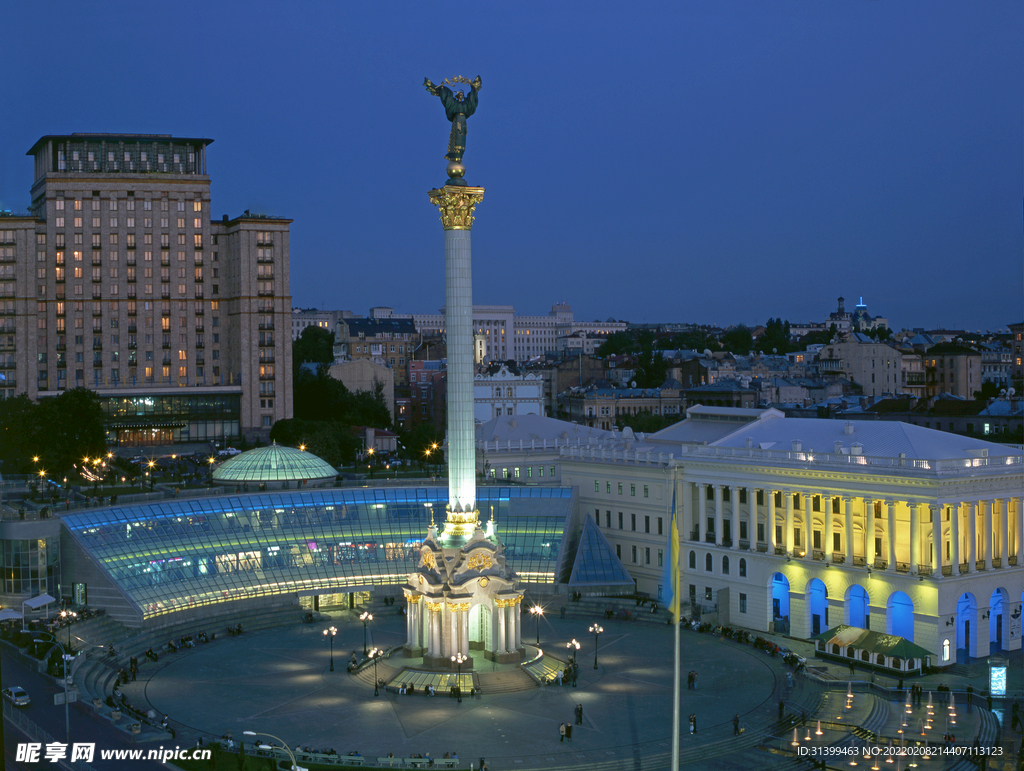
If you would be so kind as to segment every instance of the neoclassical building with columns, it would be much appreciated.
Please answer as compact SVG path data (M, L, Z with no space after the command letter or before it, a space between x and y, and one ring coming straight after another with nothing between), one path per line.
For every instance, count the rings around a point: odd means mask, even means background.
M579 486L580 506L594 518L644 593L660 597L668 527L674 496L679 523L683 597L692 608L716 612L719 622L761 631L780 630L802 639L842 624L900 635L933 652L932 665L953 664L958 654L974 657L1021 649L1021 609L1024 598L1024 524L1021 497L1024 486L1024 453L1014 448L896 422L852 422L786 418L776 411L737 411L738 424L723 409L717 438L707 422L689 420L643 439L561 450L562 483Z

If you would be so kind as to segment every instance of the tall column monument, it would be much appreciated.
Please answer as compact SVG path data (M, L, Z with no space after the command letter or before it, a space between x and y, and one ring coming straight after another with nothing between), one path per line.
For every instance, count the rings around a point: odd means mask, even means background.
M475 478L475 438L473 372L473 325L471 237L475 206L484 199L484 188L471 186L464 180L465 168L462 162L467 132L466 121L476 110L481 82L479 77L472 81L462 77L456 77L437 87L426 78L424 84L430 94L439 97L452 124L447 154L449 179L445 185L429 192L430 201L438 207L445 235L446 310L449 495L445 528L441 538L469 538L477 524ZM469 96L460 90L454 93L447 85L465 84L469 86Z
M484 188L471 186L464 180L465 168L462 163L466 134L466 119L475 112L481 81L457 77L445 84L468 84L469 95L424 80L427 91L441 99L451 126L447 157L448 182L429 192L430 201L439 208L445 239L449 491L444 528L440 533L433 519L420 549L420 561L403 589L409 608L405 656L422 658L425 667L449 669L457 655L470 656L460 666L472 669L474 651L502 664L520 661L524 652L516 624L523 596L518 577L505 560L503 543L495 531L493 519L484 529L478 519L475 478L475 440L473 378L473 317L471 256L471 233L476 205L484 198Z

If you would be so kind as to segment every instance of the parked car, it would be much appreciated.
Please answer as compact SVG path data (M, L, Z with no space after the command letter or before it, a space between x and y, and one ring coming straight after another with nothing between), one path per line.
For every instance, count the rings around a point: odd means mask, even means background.
M16 686L2 690L3 699L15 705L21 707L27 706L31 703L31 699L28 693L23 688Z
M241 451L232 447L228 447L224 449L219 451L218 454L219 456L228 457L232 457L242 453Z

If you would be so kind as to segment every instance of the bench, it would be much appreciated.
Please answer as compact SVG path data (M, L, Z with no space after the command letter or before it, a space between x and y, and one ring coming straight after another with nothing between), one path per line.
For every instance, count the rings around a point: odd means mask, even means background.
M417 768L424 768L428 767L431 759L429 758L406 758L404 762L406 765Z
M401 766L403 762L401 758L389 757L378 757L376 760L378 766L385 767L383 766L392 767Z
M454 759L443 758L441 759L435 759L435 766L438 766L446 768L457 768L459 765L459 759Z

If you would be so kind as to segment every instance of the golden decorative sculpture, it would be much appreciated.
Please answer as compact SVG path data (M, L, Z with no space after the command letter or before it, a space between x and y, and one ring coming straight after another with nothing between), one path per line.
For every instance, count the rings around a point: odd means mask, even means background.
M432 570L436 570L436 562L433 553L428 549L424 549L421 553L421 565Z
M489 568L493 565L493 561L491 555L487 553L479 553L472 554L467 560L466 565L467 569L474 570L481 570Z
M432 190L428 194L433 204L439 207L440 217L444 230L471 230L474 220L474 214L475 206L483 200L485 189L477 187L461 187L445 186L444 188Z

